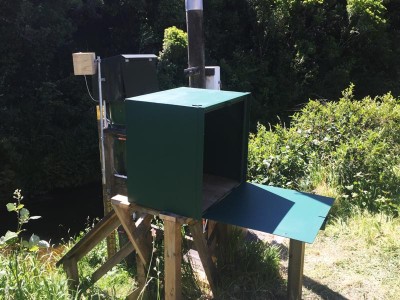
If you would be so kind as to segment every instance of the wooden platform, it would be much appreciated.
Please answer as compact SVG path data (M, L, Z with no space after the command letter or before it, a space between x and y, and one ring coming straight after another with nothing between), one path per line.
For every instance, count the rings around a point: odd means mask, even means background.
M233 188L239 185L239 182L228 178L209 174L203 174L203 203L202 210L204 211L220 200L224 198Z

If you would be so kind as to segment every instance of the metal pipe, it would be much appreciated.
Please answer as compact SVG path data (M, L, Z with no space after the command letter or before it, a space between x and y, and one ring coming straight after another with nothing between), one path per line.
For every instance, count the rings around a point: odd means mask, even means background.
M205 64L204 43L203 20L203 0L185 0L186 16L187 25L188 43L188 68L198 68L199 73L192 74L189 78L189 86L196 88L205 88Z
M102 87L101 68L101 60L100 56L97 57L98 77L99 98L100 116L100 138L101 150L100 148L101 154L101 161L102 181L103 185L107 184L106 183L105 166L104 140L104 110L105 106L103 107Z
M185 0L185 5L186 11L191 10L203 10L203 0Z

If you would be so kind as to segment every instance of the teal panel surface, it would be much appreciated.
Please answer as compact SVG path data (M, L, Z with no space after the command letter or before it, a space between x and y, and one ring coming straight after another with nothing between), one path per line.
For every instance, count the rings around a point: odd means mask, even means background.
M227 105L239 100L244 100L240 97L250 94L248 93L203 89L187 88L184 87L158 92L135 97L129 98L127 100L131 100L156 103L191 107L195 107L207 109L215 108L220 106Z
M243 183L222 200L208 209L203 216L205 218L228 224L235 225L277 235L309 243L313 243L335 199L281 188L249 183Z
M237 183L245 181L247 161L248 127L248 104L247 93L187 88L179 88L160 92L128 98L125 103L127 134L127 173L128 197L129 201L148 207L192 218L201 219L204 207L208 206L208 200L207 195L203 195L203 174L229 179Z
M129 201L148 207L185 216L201 218L201 207L203 132L203 111L198 109L134 101L125 101L127 113L127 135L128 197Z

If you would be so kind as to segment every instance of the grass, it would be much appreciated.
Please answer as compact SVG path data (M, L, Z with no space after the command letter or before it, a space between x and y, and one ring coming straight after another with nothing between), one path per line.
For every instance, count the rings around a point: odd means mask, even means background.
M324 231L320 232L314 244L306 246L303 299L397 299L400 292L400 242L398 236L400 229L400 219L383 213L375 214L352 207L350 216L331 219ZM92 285L90 278L94 271L107 259L106 241L101 242L78 263L81 284L77 291L69 291L67 278L63 270L55 267L55 263L90 229L89 225L87 230L77 237L56 248L45 248L29 247L17 237L9 244L2 243L0 249L0 299L8 300L43 299L123 299L136 288L135 267L122 264L116 266L97 282ZM285 299L285 280L287 272L287 241L275 247L265 235L260 235L261 240L247 241L240 230L233 229L227 237L217 248L217 268L220 281L215 299ZM152 263L148 271L147 299L161 299L163 294L164 265L163 256L163 238L154 234L153 239L153 248ZM185 258L182 262L182 287L184 299L209 299L210 292L206 289L201 290L190 263ZM336 191L331 189L325 183L317 186L319 193L335 195ZM189 250L188 244L183 243L183 253ZM324 183L325 179L317 175L315 180Z
M400 292L400 242L397 235L400 231L400 219L381 214L374 214L358 211L348 218L339 218L330 221L325 231L320 232L314 244L306 246L303 295L304 299L397 299ZM241 234L235 233L229 237L219 254L218 265L220 284L216 299L284 299L287 261L285 243L279 247L261 241L245 242ZM9 250L3 249L0 253L0 299L71 299L67 286L67 279L62 269L55 268L55 263L66 249L77 241L73 240L57 250L34 252ZM75 295L75 299L123 299L135 287L134 270L128 269L123 265L117 265L93 286L87 286L86 290ZM82 282L87 283L90 275L106 257L106 247L104 241L88 254L79 264L79 268ZM183 270L184 276L183 285L184 299L209 299L207 291L201 293L193 280L194 276L190 267L186 265ZM153 296L157 287L155 274L163 270L162 263L159 259L151 271ZM162 290L162 275L160 275L161 284L158 288ZM156 252L162 253L162 248L157 248Z
M71 299L67 285L67 279L62 270L54 268L54 257L52 253L32 253L12 250L8 251L3 250L0 254L0 299L10 300L35 299Z
M89 298L94 295L96 295L102 299L123 299L134 290L137 286L132 270L128 269L125 264L120 264L114 267L92 286L90 280L92 273L105 262L107 258L107 250L106 241L104 240L86 255L83 259L78 262L78 268L82 284L81 288L83 289L82 298Z
M281 289L283 282L279 272L279 249L261 241L246 241L241 231L234 228L225 241L217 250L217 268L220 279L219 289L216 299L269 299Z
M304 299L341 299L341 297L351 299L397 299L400 294L400 240L398 236L400 229L400 219L389 217L383 214L372 214L359 211L346 220L339 218L328 225L325 231L320 233L315 243L306 247L305 266L304 274L305 280Z

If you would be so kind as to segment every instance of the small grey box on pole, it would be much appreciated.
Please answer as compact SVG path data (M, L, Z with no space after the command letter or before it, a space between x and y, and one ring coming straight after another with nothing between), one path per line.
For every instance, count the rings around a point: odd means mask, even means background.
M188 65L189 69L196 70L189 77L189 86L196 88L205 88L205 64L204 43L203 20L203 0L185 0L186 14L187 27L188 41Z

